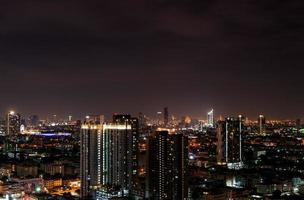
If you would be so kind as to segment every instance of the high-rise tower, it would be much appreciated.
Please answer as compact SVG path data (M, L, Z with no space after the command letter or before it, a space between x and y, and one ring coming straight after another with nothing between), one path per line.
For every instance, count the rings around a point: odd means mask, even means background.
M258 121L259 133L261 135L265 135L266 132L265 127L266 123L266 119L265 119L264 115L259 115Z
M169 120L169 116L168 107L165 107L164 110L164 125L165 127L168 126Z
M101 124L87 120L82 126L81 133L81 197L83 198L93 193L95 199L102 199L105 197L126 197L130 195L133 187L133 178L137 172L138 124L138 120L128 115L113 115L113 122L108 124Z
M217 138L218 142L217 147L217 162L223 164L227 164L227 167L231 169L239 169L243 167L242 150L242 136L244 132L244 119L241 115L237 118L226 118L225 121L218 122L217 127Z
M20 132L21 121L21 117L20 114L13 112L15 111L11 111L7 113L6 118L6 135L10 136L19 134Z
M101 167L102 159L101 153L102 149L101 143L102 141L102 133L103 129L101 124L96 124L92 123L92 124L86 123L88 124L83 124L81 128L80 139L80 174L81 184L80 197L85 198L91 195L90 192L90 187L97 186L101 185L102 169Z
M188 145L187 138L181 134L169 134L168 131L159 131L149 138L149 158L148 173L149 199L157 200L160 199L170 199L181 200L187 198L187 174L188 152Z
M213 109L207 113L207 125L210 127L214 127L214 110Z

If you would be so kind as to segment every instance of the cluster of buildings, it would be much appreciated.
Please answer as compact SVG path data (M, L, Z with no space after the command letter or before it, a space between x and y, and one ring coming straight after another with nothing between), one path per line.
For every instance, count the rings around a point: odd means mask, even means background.
M75 196L79 196L80 185L79 172L79 139L80 123L76 122L70 123L46 122L39 119L37 115L32 115L25 120L21 115L13 111L9 111L0 121L0 199L45 199L49 198L54 199L67 193L71 193Z
M84 199L90 197L94 199L129 198L142 199L146 198L153 199L186 199L188 194L187 179L188 148L187 139L184 135L175 133L168 129L157 129L150 135L144 165L144 173L141 173L139 144L140 142L140 129L137 117L133 118L129 115L121 115L115 114L111 123L104 123L94 120L86 120L82 126L80 136L81 140L80 149L80 169L81 189L80 196ZM141 179L144 174L146 179Z
M233 199L276 199L300 198L304 193L304 129L300 120L290 121L266 121L265 115L259 115L255 121L251 121L242 115L235 117L220 118L216 119L213 109L207 113L206 120L197 120L185 115L181 120L169 115L168 106L163 111L157 113L156 118L150 118L141 113L136 117L124 114L114 114L110 120L106 120L104 115L88 115L82 120L73 121L71 115L65 120L59 120L55 114L51 120L39 120L38 116L34 115L25 120L18 114L12 111L7 113L0 123L0 160L5 162L0 162L0 199L95 199L99 200L114 199L162 199L166 200L203 199L214 199L218 200Z

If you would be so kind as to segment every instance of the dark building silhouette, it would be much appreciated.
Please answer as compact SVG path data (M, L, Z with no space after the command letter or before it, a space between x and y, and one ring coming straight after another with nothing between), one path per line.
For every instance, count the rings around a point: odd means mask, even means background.
M297 130L300 130L301 128L301 119L296 119L296 126Z
M139 126L138 119L133 117L130 116L132 115L126 115L116 114L114 115L113 116L113 124L120 125L124 125L125 127L126 134L124 135L126 144L126 152L124 152L124 153L126 157L126 161L124 161L128 164L126 166L127 168L125 173L127 174L127 182L125 187L128 189L130 194L132 194L132 190L135 186L135 184L136 184L134 180L137 175L138 170L138 166L139 142ZM130 132L129 130L130 127Z
M241 115L237 118L226 118L225 121L219 121L217 125L217 162L220 164L225 164L231 169L239 169L243 167L242 150L242 137L244 130L244 119Z
M164 125L167 126L168 126L169 120L169 116L168 107L165 107L164 110Z
M266 119L264 115L259 115L258 121L259 133L261 135L265 135L266 133Z
M13 112L15 111L9 111L11 112L7 113L6 118L6 135L10 136L19 134L20 132L21 121L21 117L20 114Z
M187 175L188 151L188 142L186 137L181 134L169 134L168 131L161 131L157 132L149 138L149 154L148 175L148 179L149 199L156 200L161 199L172 200L170 199L179 200L186 199L188 194Z

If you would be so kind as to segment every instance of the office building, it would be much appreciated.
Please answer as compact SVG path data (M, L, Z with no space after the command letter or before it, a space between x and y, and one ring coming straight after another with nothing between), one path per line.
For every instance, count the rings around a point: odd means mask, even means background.
M265 135L266 133L266 129L265 124L266 126L266 120L264 116L265 115L259 115L258 122L259 134L261 135Z
M243 167L242 150L242 136L244 132L244 119L241 115L237 118L227 118L223 121L218 122L217 127L217 154L216 156L218 164L226 164L228 168L233 169L240 169Z
M207 126L212 127L214 127L214 110L213 109L207 113Z
M157 124L158 126L162 126L164 121L163 120L163 115L161 111L158 111L157 114L157 118L156 116L157 120Z
M164 125L165 127L168 126L169 120L169 116L168 107L165 107L164 110Z
M6 118L6 135L10 136L19 134L20 133L21 119L20 114L13 112L15 111L11 111L7 113Z
M181 134L171 134L167 131L159 131L152 135L149 139L149 148L148 181L148 198L153 200L164 199L173 199L178 200L187 199L188 191L187 178L188 150L188 142L186 137Z

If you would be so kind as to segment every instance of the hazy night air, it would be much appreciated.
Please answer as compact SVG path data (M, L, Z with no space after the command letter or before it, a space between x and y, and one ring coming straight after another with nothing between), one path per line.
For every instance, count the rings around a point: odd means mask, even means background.
M224 115L240 113L254 119L262 112L270 118L303 118L304 100L303 78L304 26L304 4L302 0L283 1L279 0L263 1L238 0L232 1L173 0L87 1L48 1L20 0L14 1L2 0L0 4L0 113L13 109L24 114L35 113L42 116L52 113L59 115L71 115L80 117L85 114L100 112L109 115L114 112L122 112L134 114L141 112L152 115L166 106L170 107L170 112L180 116L187 114L198 117L203 116L209 109L214 108L218 114Z

